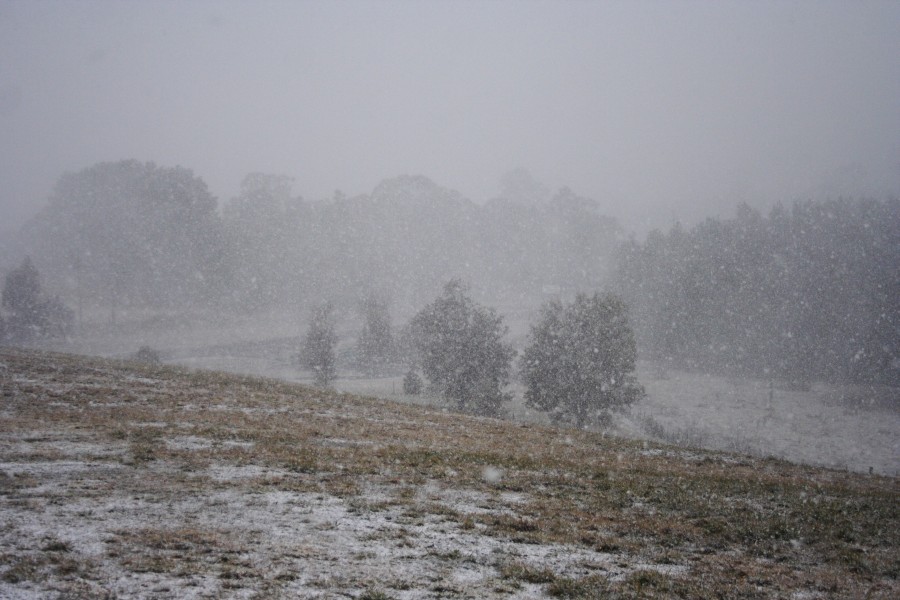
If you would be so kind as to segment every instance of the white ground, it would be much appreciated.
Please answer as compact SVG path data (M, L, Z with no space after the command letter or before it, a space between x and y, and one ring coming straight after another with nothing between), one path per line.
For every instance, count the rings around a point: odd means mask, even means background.
M368 490L365 502L354 502L320 493L255 492L240 488L191 496L106 492L102 498L87 497L71 501L72 487L89 490L116 477L131 478L128 467L72 460L47 463L2 463L0 469L8 477L36 476L44 483L29 493L30 511L18 511L16 522L4 521L0 530L0 546L6 553L29 554L53 542L63 543L91 575L74 590L66 581L0 583L0 598L42 598L75 593L100 597L110 592L121 597L209 598L225 595L234 598L254 596L259 585L223 587L229 567L234 576L251 569L264 579L278 582L278 597L319 598L352 597L378 580L393 598L417 598L432 585L441 585L467 597L494 597L490 587L499 580L498 566L513 561L576 576L598 572L616 578L640 568L677 572L683 568L666 565L623 565L622 558L561 545L521 544L462 530L454 523L435 515L411 516L400 507L368 508L378 497L378 490ZM152 560L178 559L165 549L129 547L129 533L147 530L179 532L222 532L215 558L229 557L226 565L183 566L172 570L154 569ZM502 503L434 487L422 492L416 501L443 504L458 510L502 510ZM227 483L247 476L285 476L277 472L257 473L252 469L232 472L226 482L222 472L194 474L197 479L209 475ZM502 593L505 598L543 598L538 586L524 584L520 590ZM66 496L66 502L54 502L55 492ZM135 569L135 561L145 561L146 567ZM353 563L352 573L340 567ZM403 591L404 583L416 590Z
M751 453L760 456L771 456L805 464L897 476L900 469L900 390L882 387L813 385L809 391L794 391L780 388L762 380L708 376L671 371L666 378L655 378L645 368L640 374L649 396L618 422L621 431L635 436L652 435L655 428L646 424L652 419L667 432L661 439L707 448Z
M383 590L392 598L543 598L542 585L505 581L500 570L508 564L526 565L572 578L596 574L615 580L634 572L651 570L676 577L688 571L680 565L647 564L623 554L612 555L570 545L524 543L485 534L483 525L461 526L459 514L512 513L527 500L527 493L488 493L435 481L417 487L408 502L390 502L406 491L403 484L372 486L347 496L284 490L322 476L253 465L253 443L230 443L245 459L183 471L167 460L130 463L128 442L97 444L76 418L74 427L33 431L6 431L0 441L0 599L123 597L128 598L353 598L367 591ZM229 443L180 432L177 412L162 411L158 421L122 424L163 432L158 444L191 453ZM52 397L61 411L82 409L71 397L73 382L55 380L55 374L27 379L3 369L9 390L24 383L36 397ZM103 381L104 397L128 397L127 406L155 406L154 394L166 394L167 382L142 378L124 378L117 382ZM245 412L246 407L224 398L207 410ZM13 419L28 406L12 401L4 406L4 418ZM504 476L500 470L485 469L484 478L493 482ZM271 490L268 480L277 480L281 489ZM178 481L175 489L166 489L165 482ZM145 397L135 390L143 385L148 391ZM443 517L441 507L457 514ZM343 444L347 440L331 439L326 443ZM181 410L194 410L193 405L181 405Z
M882 387L813 385L809 391L794 391L770 386L769 381L695 374L671 370L662 378L648 365L641 365L638 377L647 390L647 397L623 413L615 415L610 433L638 439L649 439L681 445L775 457L803 464L897 476L900 472L900 390ZM341 379L334 384L341 391L419 403L434 403L433 399L402 396L402 378L379 379ZM517 398L509 409L511 418L532 422L548 422L544 416L522 406L521 389L517 389Z

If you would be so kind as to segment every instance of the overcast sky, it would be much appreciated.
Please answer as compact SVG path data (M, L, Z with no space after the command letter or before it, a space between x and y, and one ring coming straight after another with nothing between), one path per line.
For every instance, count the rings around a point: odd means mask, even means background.
M593 198L632 229L694 221L711 214L730 216L740 200L765 208L777 201L837 194L900 195L900 2L759 2L391 2L54 2L0 0L0 228L18 227L43 205L58 175L104 161L132 158L192 168L222 201L234 195L243 176L252 170L295 176L295 192L308 199L369 192L380 180L406 173L426 175L478 202L497 195L502 174L522 166L552 189L564 185Z

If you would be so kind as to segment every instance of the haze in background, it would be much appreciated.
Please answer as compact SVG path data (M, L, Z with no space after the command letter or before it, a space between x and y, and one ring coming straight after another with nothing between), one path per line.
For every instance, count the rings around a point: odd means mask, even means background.
M0 8L0 230L16 229L44 205L55 181L64 171L77 171L97 162L133 158L192 168L222 201L235 195L245 174L254 170L295 176L295 191L310 199L369 192L383 179L402 174L424 174L478 202L498 195L502 174L522 166L552 190L566 184L635 231L699 220L708 215L730 215L741 200L763 208L777 201L832 195L897 195L900 184L900 2L200 2L32 2L6 0Z

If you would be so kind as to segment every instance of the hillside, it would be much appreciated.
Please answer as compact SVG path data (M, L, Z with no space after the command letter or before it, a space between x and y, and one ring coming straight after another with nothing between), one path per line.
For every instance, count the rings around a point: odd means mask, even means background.
M291 598L607 598L611 597L832 598L894 598L900 596L900 486L897 478L861 475L740 456L630 442L583 432L480 419L261 379L3 348L0 359L0 597Z

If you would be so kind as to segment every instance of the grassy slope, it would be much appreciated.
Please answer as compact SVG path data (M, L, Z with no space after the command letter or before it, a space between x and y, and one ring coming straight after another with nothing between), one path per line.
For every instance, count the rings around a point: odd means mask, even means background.
M479 419L252 378L0 348L0 597L98 596L183 597L552 597L892 598L900 596L900 487L896 478L863 476L759 459L635 443L587 433Z

